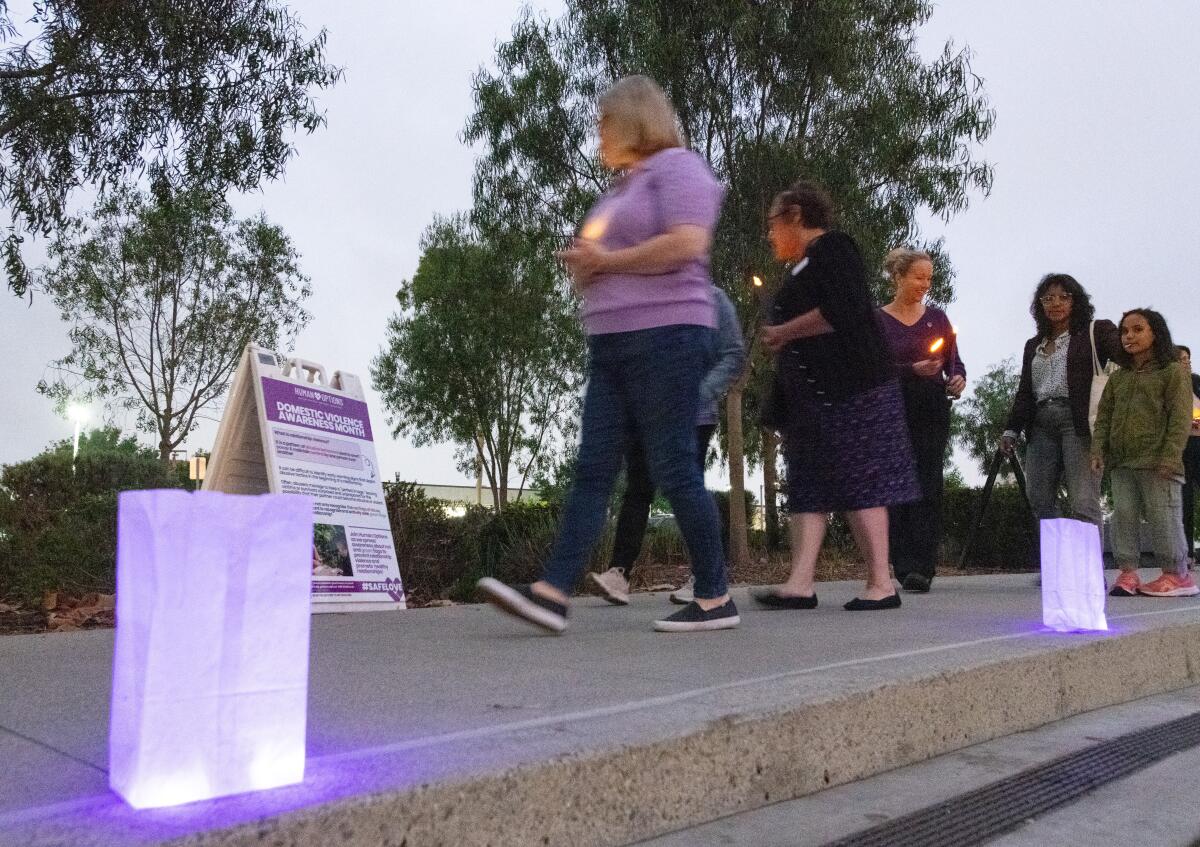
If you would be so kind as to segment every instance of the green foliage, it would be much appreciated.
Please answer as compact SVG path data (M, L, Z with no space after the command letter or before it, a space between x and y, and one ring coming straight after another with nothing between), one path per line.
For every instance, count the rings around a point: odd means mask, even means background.
M954 405L952 420L952 438L977 462L981 473L985 474L998 446L1017 391L1020 374L1013 359L1009 358L991 366L985 374L976 381L969 396ZM1006 477L1011 474L1006 461L1003 472Z
M944 490L959 490L967 487L964 476L958 467L950 467L944 474Z
M993 490L987 513L971 551L967 566L1019 571L1036 569L1037 533L1035 522L1023 497L1015 486L997 485ZM943 502L943 529L942 560L957 565L968 536L973 518L982 494L982 489L961 488L946 490Z
M405 434L418 445L449 441L459 446L459 469L473 474L476 458L476 436L481 439L484 473L499 509L506 508L509 473L516 471L523 488L533 472L548 469L552 454L547 448L570 431L573 409L582 380L583 340L572 305L563 295L557 271L500 238L484 237L463 217L436 220L422 237L422 255L415 276L403 282L397 297L400 311L389 320L386 345L370 366L373 385L381 393L388 421L396 435Z
M577 451L574 444L562 446L558 451L548 454L544 463L534 474L532 488L538 491L544 502L560 507L563 505L574 481L576 455Z
M568 0L565 15L550 22L527 10L514 25L511 39L497 47L494 70L481 69L475 79L475 110L464 130L465 140L485 146L475 174L476 213L480 227L511 230L545 246L567 237L611 177L598 162L594 138L597 96L618 77L641 72L661 82L677 108L687 137L729 188L713 249L713 277L730 293L751 338L762 307L755 297L770 292L747 285L754 272L771 281L771 260L764 236L766 210L774 194L801 176L822 181L840 202L842 224L862 245L869 266L878 266L887 250L898 244L922 242L915 220L922 211L948 218L966 208L972 192L990 190L992 167L977 157L977 146L989 136L995 119L965 50L948 43L933 62L924 62L916 50L917 32L933 12L930 0L835 0L819 4L779 0L737 5L708 0L689 4L686 14L656 0ZM753 458L760 445L755 430L768 361L756 350L744 407L747 456ZM924 245L935 253L935 302L951 300L953 272L939 242ZM877 295L883 300L887 286L879 280Z
M723 542L728 546L729 513L731 492L726 490L711 491L717 506L720 522ZM757 505L757 500L753 492L749 490L744 490L745 509L748 523L752 523Z
M155 451L140 447L132 438L121 438L118 429L94 430L81 437L79 455L72 473L72 442L60 441L29 461L4 466L0 471L0 595L33 603L49 590L112 593L115 582L116 524L117 494L124 490L180 487L173 469L164 468Z
M157 459L157 452L138 442L136 436L123 434L119 428L111 426L105 426L81 431L79 441L79 454L85 456L90 456L98 454L117 454L126 456ZM74 449L73 439L67 438L51 444L44 453L70 456Z
M428 498L415 483L386 483L385 499L405 593L416 603L445 598L447 588L461 578L464 569L458 555L454 523L446 514L443 501Z
M276 0L179 0L175 2L39 2L18 20L6 3L0 3L0 161L0 194L12 217L2 249L12 291L22 294L31 282L19 252L24 233L48 236L63 223L71 193L85 184L105 190L145 175L161 196L183 188L203 188L222 195L228 187L245 192L280 176L294 149L289 135L296 131L311 132L325 123L312 92L332 86L343 72L325 62L325 30L310 38L297 16Z
M300 304L310 294L308 279L298 270L298 255L286 234L262 216L236 221L226 200L203 193L188 193L157 200L134 190L119 190L97 204L88 221L74 221L52 244L40 280L69 324L72 352L52 365L58 376L37 386L62 407L79 395L94 396L113 406L137 411L140 429L154 434L163 462L199 423L200 416L223 396L245 345L252 341L271 348L290 341L310 317Z
M528 583L538 579L557 535L558 523L558 508L519 501L511 504L502 512L497 513L482 507L472 507L463 519L463 532L459 541L460 555L470 568L450 590L451 599L467 600L473 598L475 582L482 576L492 576L507 583Z

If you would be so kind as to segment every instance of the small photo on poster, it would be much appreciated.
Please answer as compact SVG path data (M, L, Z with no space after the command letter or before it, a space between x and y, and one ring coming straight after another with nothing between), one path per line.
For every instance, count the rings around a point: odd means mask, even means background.
M345 526L316 523L314 527L314 535L312 569L313 576L336 576L349 577L353 575Z

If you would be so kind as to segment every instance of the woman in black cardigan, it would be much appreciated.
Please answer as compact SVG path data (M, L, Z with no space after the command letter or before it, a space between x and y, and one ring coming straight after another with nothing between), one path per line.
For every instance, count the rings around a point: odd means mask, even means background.
M1120 350L1118 328L1109 320L1093 321L1095 309L1082 285L1070 275L1057 273L1045 276L1037 286L1030 309L1038 334L1025 343L1019 386L1000 447L1011 454L1022 431L1027 439L1025 467L1029 497L1036 519L1060 517L1057 500L1060 478L1066 483L1073 517L1101 525L1100 478L1092 471L1089 460L1090 440L1089 407L1093 374L1093 336L1098 363L1103 368Z
M814 571L830 512L844 512L869 571L864 593L844 606L851 611L897 608L901 602L891 579L888 556L888 507L920 498L900 391L871 301L864 261L852 237L832 229L832 204L823 189L803 181L776 197L768 216L771 244L778 260L792 263L774 300L762 341L776 356L774 425L783 432L793 563L788 582L756 593L755 600L768 607L799 609L815 608Z

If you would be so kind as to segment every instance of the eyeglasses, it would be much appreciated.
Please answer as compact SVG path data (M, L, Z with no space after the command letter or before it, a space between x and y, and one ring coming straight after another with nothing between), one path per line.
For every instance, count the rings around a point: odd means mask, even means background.
M1043 305L1051 305L1057 303L1067 303L1072 302L1074 296L1068 293L1062 294L1050 294L1044 295L1038 298Z

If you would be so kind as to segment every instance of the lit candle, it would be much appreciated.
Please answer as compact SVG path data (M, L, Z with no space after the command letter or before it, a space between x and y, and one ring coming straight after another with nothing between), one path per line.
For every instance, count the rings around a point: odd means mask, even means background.
M936 353L944 346L945 340L944 338L937 338L931 345L929 349L929 353Z
M607 228L607 215L600 214L587 220L582 228L580 235L583 239L591 241L599 240L604 234Z
M763 279L755 274L752 278L752 282L755 287L763 287Z

